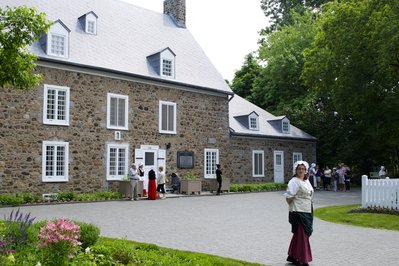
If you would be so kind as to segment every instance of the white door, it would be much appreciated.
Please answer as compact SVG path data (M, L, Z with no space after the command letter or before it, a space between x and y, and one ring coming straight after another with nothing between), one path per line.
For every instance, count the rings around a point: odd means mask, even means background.
M143 163L144 165L144 170L145 174L144 177L144 189L148 190L148 173L152 168L157 174L158 172L158 167L163 166L165 170L166 168L166 150L159 149L159 146L143 145L142 144L141 149L136 149L135 152L135 162L138 167L139 163Z
M282 151L274 151L274 182L277 183L284 183L284 152Z

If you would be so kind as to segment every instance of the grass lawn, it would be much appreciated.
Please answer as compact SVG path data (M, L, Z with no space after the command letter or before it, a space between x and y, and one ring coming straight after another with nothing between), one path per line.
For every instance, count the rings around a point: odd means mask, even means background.
M102 247L107 250L111 251L113 258L124 265L174 265L178 266L181 265L223 265L227 266L260 265L262 264L253 263L227 258L206 254L194 252L177 250L173 249L160 247L156 245L142 243L126 240L101 237L95 247Z
M380 229L394 230L399 231L399 216L395 215L382 214L378 213L349 213L350 210L359 208L361 205L345 205L343 206L332 206L319 208L315 210L314 215L318 218L326 221L343 224L350 225L365 227Z

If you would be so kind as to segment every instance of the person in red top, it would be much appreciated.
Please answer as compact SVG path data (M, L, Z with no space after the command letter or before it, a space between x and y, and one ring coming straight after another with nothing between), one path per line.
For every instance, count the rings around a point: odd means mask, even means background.
M151 200L155 200L157 195L156 188L156 174L154 170L152 169L151 169L148 174L149 183L148 186L148 199Z

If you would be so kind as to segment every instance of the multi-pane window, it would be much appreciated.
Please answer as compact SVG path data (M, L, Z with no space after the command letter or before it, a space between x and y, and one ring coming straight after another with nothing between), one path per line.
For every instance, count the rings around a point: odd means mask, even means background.
M123 178L128 172L128 144L108 144L107 147L107 180L119 180Z
M250 128L252 129L256 129L257 127L257 119L255 117L251 117L250 120Z
M65 38L67 38L63 35L55 34L51 34L50 50L50 54L52 55L59 56L65 56Z
M219 150L217 149L205 149L204 152L204 177L207 178L215 178L216 176L216 164L220 163L219 162Z
M285 133L289 133L289 122L285 120L283 120L282 123L282 132Z
M263 177L264 175L264 151L258 150L254 150L252 153L252 160L253 176L256 177Z
M88 20L87 23L87 32L93 34L95 34L96 33L95 28L95 21L91 20Z
M159 104L159 132L162 133L176 134L176 104L177 103L160 101Z
M69 145L67 142L43 141L42 156L42 178L43 182L57 182L68 181L68 175Z
M295 162L303 160L302 159L302 153L300 153L294 152L293 155L293 167L294 167ZM294 174L295 173L295 169L293 169Z
M122 129L127 130L128 128L128 96L124 95L120 95L108 93L107 98L107 128L116 129Z
M162 75L164 76L171 77L173 73L172 72L172 64L173 64L172 60L164 59L162 59Z
M68 87L64 87L52 85L44 85L44 96L43 119L43 124L65 125L69 125L69 100L70 90Z

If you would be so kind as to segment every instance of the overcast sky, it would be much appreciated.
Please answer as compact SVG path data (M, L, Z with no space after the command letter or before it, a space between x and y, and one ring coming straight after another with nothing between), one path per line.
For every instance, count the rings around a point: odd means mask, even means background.
M201 46L207 55L224 78L230 81L233 79L235 71L241 68L245 55L253 51L257 50L258 32L267 25L267 20L260 7L260 0L186 0L186 23L187 27ZM163 13L163 0L122 0L132 4L162 13Z

